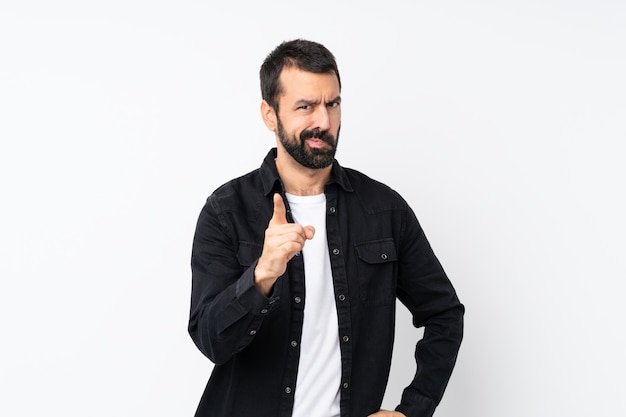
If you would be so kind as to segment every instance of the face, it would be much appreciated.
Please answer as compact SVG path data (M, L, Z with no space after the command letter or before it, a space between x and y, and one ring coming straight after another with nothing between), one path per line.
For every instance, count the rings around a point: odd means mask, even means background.
M327 167L333 163L338 141L341 117L339 84L335 74L319 74L303 71L293 68L288 68L281 73L280 80L283 94L278 98L279 111L276 117L276 131L279 143L292 158L301 165L307 168L318 169Z

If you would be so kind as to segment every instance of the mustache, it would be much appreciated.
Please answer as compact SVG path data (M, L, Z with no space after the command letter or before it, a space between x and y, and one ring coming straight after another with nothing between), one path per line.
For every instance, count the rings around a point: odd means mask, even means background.
M328 130L322 131L318 128L315 129L302 131L300 135L300 139L303 143L306 139L316 138L325 142L333 146L335 142L335 137L331 134L330 134Z

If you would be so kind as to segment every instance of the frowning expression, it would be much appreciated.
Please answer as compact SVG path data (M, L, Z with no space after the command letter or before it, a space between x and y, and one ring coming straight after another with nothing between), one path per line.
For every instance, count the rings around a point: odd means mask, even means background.
M337 147L341 120L341 102L339 82L335 74L321 74L304 71L294 68L284 68L280 76L280 93L278 99L277 127L276 131L280 144L294 160L305 167L315 169L324 168L332 164Z

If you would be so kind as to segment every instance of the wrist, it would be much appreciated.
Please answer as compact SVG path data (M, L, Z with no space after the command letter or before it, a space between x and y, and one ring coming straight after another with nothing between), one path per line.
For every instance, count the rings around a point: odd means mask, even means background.
M277 278L272 276L268 274L261 268L257 265L254 271L254 282L257 287L263 295L267 297L271 292L273 285Z

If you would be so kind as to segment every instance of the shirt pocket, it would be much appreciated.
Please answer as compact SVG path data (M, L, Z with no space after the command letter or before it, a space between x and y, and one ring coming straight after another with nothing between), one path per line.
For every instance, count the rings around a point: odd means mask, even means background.
M360 297L362 302L370 306L380 306L392 304L395 298L395 277L397 265L397 256L394 239L390 238L366 242L355 245L358 258L357 261L357 270L359 282Z
M261 254L263 246L256 243L244 241L240 241L237 253L237 258L240 265L245 268L249 267L255 263L259 258Z

